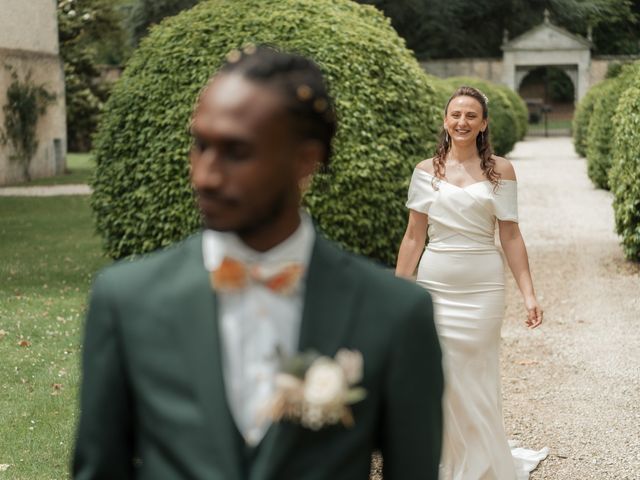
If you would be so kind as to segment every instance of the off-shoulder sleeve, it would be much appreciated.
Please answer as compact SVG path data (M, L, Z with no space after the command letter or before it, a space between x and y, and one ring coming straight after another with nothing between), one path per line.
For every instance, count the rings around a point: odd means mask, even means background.
M500 220L518 222L517 191L517 181L503 180L494 195L494 205L496 218Z
M413 173L408 192L408 199L406 203L406 207L421 213L427 214L431 205L437 196L437 192L433 188L432 181L432 176L427 172L418 168L415 168Z

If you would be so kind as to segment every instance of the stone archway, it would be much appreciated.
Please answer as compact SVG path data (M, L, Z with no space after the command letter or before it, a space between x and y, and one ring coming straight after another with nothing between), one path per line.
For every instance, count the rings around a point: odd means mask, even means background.
M529 72L539 67L548 66L554 66L564 71L571 80L574 86L576 103L585 95L589 87L589 80L591 57L591 42L551 23L549 19L549 14L546 10L544 22L510 41L506 37L502 46L503 53L503 82L517 92L522 81Z

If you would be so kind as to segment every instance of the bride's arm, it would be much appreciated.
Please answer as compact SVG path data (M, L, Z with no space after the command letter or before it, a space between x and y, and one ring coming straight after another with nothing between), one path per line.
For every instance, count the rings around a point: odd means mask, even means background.
M537 328L542 322L543 312L537 300L534 290L533 283L531 277L526 247L517 223L512 221L499 221L499 235L501 244L511 271L524 298L525 306L527 310L527 316L526 325L530 328Z
M395 273L398 277L412 278L420 257L425 246L428 217L426 214L410 210L407 228L400 246Z

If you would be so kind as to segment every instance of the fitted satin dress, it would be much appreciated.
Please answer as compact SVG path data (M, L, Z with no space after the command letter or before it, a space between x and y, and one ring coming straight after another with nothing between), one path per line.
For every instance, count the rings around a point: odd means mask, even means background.
M504 431L501 402L499 360L500 332L504 314L504 266L501 254L495 244L496 219L518 222L516 181L502 180L496 190L490 181L477 182L465 187L459 187L434 177L424 170L416 168L411 179L407 207L428 215L428 242L418 267L417 282L429 291L434 303L436 324L443 351L446 384L443 405L445 422L440 480L503 480L528 479L529 473L546 454L546 449L538 452L522 449L511 450Z

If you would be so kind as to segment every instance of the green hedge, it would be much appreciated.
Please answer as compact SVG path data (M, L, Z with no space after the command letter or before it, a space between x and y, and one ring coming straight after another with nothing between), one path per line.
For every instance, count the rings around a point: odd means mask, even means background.
M450 77L445 80L450 87L450 94L460 86L465 85L471 86L480 89L489 99L489 115L490 137L494 152L498 155L503 156L510 152L519 138L519 131L517 116L511 101L499 86L476 78L468 77Z
M575 111L572 126L574 148L577 154L585 158L587 154L588 129L595 103L598 97L598 92L605 82L592 86L579 103Z
M525 102L519 94L505 85L496 85L507 97L509 99L512 109L515 114L517 122L517 140L523 140L526 135L528 128L528 121L529 115L527 106Z
M611 148L613 141L613 126L611 120L616 109L620 95L624 89L624 82L619 78L608 80L598 89L598 94L593 104L587 131L586 145L587 171L589 177L597 188L609 189L608 177L611 166Z
M613 128L612 119L617 107L620 96L634 78L635 71L633 65L626 65L620 68L619 74L614 78L608 79L598 85L591 111L586 140L586 151L588 174L596 187L605 189L609 189L609 173L612 163Z
M609 181L614 198L613 204L617 231L621 236L625 254L630 260L640 261L640 62L637 62L626 70L626 88L621 95L613 119L614 130L613 135L613 164L610 172Z
M451 85L447 80L437 77L431 76L427 74L429 79L429 83L433 86L435 93L435 97L440 117L442 121L444 118L444 109L447 102L455 89Z
M133 56L108 101L96 141L97 169L92 200L99 233L103 236L107 253L116 258L152 250L183 238L200 227L188 178L188 151L190 140L185 130L197 92L231 49L250 43L266 43L315 58L326 75L335 98L340 125L335 144L336 153L330 174L317 175L304 201L321 230L350 250L392 265L406 225L405 198L413 166L433 151L441 117L432 86L405 44L378 9L346 0L247 0L240 2L211 0L171 18L152 29Z

